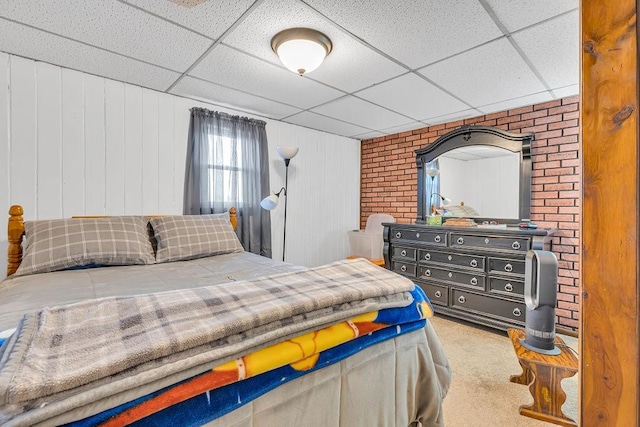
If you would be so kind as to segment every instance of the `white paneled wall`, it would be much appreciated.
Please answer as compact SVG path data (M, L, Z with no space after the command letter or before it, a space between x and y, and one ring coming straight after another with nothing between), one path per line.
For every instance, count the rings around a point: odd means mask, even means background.
M247 116L242 112L159 92L0 52L0 231L0 278L5 276L7 239L6 235L7 213L11 204L24 206L26 220L94 214L181 214L189 114L189 108L196 106ZM346 257L348 253L347 231L359 226L360 170L360 141L266 119L270 151L270 181L274 192L284 185L284 163L275 150L276 145L294 145L300 147L299 153L290 163L287 222L287 261L299 265L314 266ZM272 213L273 258L280 259L282 255L283 207L282 202Z

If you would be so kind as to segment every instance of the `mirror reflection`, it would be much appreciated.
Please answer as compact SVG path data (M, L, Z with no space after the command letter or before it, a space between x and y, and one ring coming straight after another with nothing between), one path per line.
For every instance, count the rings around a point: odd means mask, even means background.
M431 162L425 164L425 200L427 207L426 212L437 213L445 216L495 218L519 218L520 166L520 153L496 147L481 145L471 145L446 152Z

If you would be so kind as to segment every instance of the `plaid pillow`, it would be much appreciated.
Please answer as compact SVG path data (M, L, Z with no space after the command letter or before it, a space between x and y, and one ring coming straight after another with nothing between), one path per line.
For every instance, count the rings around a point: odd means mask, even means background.
M63 219L30 221L25 221L25 230L26 238L24 256L15 276L55 271L83 265L111 265L154 264L153 250L148 235L146 221L140 217L128 216L119 217Z
M231 225L228 212L223 214L203 215L169 216L150 219L157 242L156 263L191 259L214 255L237 252L242 252L243 248Z

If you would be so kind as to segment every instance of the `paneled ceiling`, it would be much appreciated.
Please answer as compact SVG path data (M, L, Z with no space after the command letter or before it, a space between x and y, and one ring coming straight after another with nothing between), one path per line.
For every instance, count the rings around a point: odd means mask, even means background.
M579 27L578 0L187 0L0 0L0 51L10 53L170 93L237 109L248 113L358 139L364 139L579 94ZM291 27L310 27L323 32L333 41L333 50L318 70L301 77L285 69L269 45L272 37L279 31Z

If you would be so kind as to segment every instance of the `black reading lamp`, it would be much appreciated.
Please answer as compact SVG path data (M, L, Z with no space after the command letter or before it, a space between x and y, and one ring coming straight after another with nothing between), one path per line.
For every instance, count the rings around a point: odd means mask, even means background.
M284 159L285 165L285 185L277 192L263 199L260 204L262 208L271 211L277 206L281 193L284 197L284 213L283 236L283 243L282 260L285 261L286 228L287 202L288 174L288 169L290 161L298 152L299 148L291 146L277 146L276 149L280 156Z

